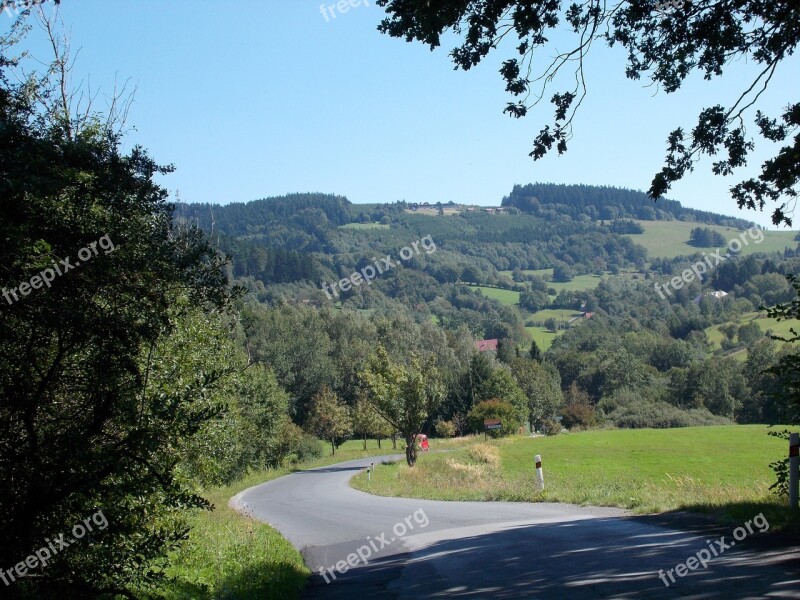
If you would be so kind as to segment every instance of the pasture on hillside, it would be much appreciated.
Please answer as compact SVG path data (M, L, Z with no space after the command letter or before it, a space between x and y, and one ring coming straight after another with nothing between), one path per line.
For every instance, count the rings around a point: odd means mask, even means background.
M699 252L713 250L716 248L702 248L690 245L689 241L691 230L697 227L709 228L718 232L729 241L734 238L739 238L742 233L735 228L680 221L646 221L636 220L646 231L642 234L624 234L634 242L647 248L649 258L671 258L676 256L689 255ZM742 248L742 256L758 252L781 252L788 247L793 249L797 247L798 242L794 240L798 231L764 231L764 238L761 243L757 243L746 233L745 238L750 244Z

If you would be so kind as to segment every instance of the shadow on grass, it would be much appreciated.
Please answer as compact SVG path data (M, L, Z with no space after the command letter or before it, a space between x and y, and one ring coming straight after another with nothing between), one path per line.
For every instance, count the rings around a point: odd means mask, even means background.
M517 598L582 600L602 598L651 600L673 598L704 600L719 598L796 598L800 583L799 545L783 548L773 535L755 533L707 562L706 569L698 566L665 585L658 572L676 568L724 534L731 541L731 529L702 516L673 514L596 519L514 526L498 531L443 540L432 539L419 550L372 559L326 583L318 572L313 572L303 597L316 599L421 598ZM339 546L319 549L329 564L345 557L348 549ZM677 518L686 517L680 530L675 528Z
M170 600L209 600L221 598L228 598L240 600L291 600L299 598L307 580L307 573L294 564L283 563L267 563L252 566L231 574L220 580L213 591L201 583L178 580L169 581L165 586L166 593L164 597Z
M662 513L665 519L673 515L682 515L688 513L696 514L698 518L711 517L719 523L729 524L735 527L744 523L758 515L762 514L769 524L771 533L781 532L788 534L800 534L800 510L789 510L787 502L781 503L777 498L772 502L733 502L720 505L699 504L687 505L678 510Z

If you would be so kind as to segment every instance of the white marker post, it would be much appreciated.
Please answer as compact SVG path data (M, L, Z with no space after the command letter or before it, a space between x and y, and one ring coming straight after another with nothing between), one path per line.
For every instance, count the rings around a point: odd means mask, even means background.
M800 465L800 433L791 433L789 440L789 507L793 509L798 509L798 472Z
M541 456L536 454L535 459L535 484L538 491L544 491L544 485L542 465Z

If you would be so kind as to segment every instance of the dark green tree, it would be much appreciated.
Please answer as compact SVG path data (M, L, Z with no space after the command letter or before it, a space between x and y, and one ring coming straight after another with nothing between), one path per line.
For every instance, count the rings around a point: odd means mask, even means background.
M166 191L155 183L154 176L169 173L138 147L124 154L119 138L99 116L76 120L65 105L31 103L59 82L33 81L23 89L11 85L6 76L11 61L0 56L0 256L0 289L5 290L0 309L0 428L0 523L5 541L0 546L0 564L12 565L38 548L55 532L67 531L100 508L110 524L102 534L59 555L42 571L6 591L12 595L26 589L34 597L87 597L102 591L125 593L153 573L149 568L186 534L184 510L208 505L175 476L182 444L225 407L209 400L211 392L232 370L195 355L191 364L177 365L159 350L193 313L223 311L231 300L222 261L198 231L175 228ZM172 385L163 374L173 368L186 371L181 386Z
M764 335L757 321L751 321L751 322L740 325L737 334L739 343L748 347L763 337Z
M530 359L541 363L542 358L542 354L540 349L538 345L535 340L531 340L531 346L529 350L529 355Z

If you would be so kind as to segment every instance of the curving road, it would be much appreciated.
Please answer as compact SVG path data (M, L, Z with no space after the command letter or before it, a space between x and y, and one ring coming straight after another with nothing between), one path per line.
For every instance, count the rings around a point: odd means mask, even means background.
M399 456L357 460L300 472L245 490L230 500L232 506L274 526L299 550L314 573L306 590L307 598L336 598L362 600L369 598L504 598L563 599L688 598L693 599L800 598L800 545L785 537L759 533L764 521L756 520L738 543L733 537L734 527L721 528L699 516L682 513L652 516L633 516L622 510L547 503L451 502L379 497L353 490L347 482L373 460L399 460ZM683 578L675 566L692 559ZM708 554L705 569L697 558L703 558Z

